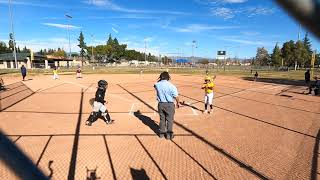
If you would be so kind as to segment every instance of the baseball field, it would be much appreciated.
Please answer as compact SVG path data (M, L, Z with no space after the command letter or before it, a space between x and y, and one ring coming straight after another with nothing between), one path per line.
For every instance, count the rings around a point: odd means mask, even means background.
M204 93L201 87L203 80L203 75L171 74L171 81L178 88L181 104L180 108L176 110L174 126L175 138L172 140L160 139L157 135L159 120L155 90L153 86L159 75L155 74L86 74L80 80L71 75L60 75L60 80L53 80L51 75L37 75L26 81L22 82L20 77L8 76L4 78L7 90L0 93L0 129L18 146L47 177L54 179L85 179L89 177L99 179L235 179L315 179L320 177L319 157L320 123L320 97L305 95L306 87L292 84L288 81L253 81L249 78L219 75L215 80L214 110L212 114L203 114ZM115 123L107 125L100 119L91 126L86 126L85 122L92 110L89 101L95 94L97 83L101 78L107 80L109 85L106 97L108 110ZM0 179L19 179L12 169L0 161Z

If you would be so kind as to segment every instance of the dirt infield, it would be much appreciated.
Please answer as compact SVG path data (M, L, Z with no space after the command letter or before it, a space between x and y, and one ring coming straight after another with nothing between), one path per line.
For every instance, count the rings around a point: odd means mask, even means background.
M214 110L212 114L202 114L203 104L203 92L200 88L203 80L203 76L172 75L172 82L177 86L181 99L186 103L176 110L174 129L176 136L172 141L161 139L156 135L159 119L157 112L157 104L153 87L158 75L147 74L141 75L102 75L85 75L83 79L75 79L75 76L62 75L59 80L52 80L51 76L34 76L32 80L22 82L16 77L4 78L8 89L0 94L0 128L45 174L53 179L86 179L89 170L96 170L95 174L102 179L254 179L307 179L319 177L320 169L319 165L320 115L320 98L303 94L305 87L249 81L240 78L227 76L218 76L216 80ZM91 111L89 101L94 95L98 79L106 79L109 83L107 98L107 107L115 124L107 125L100 119L90 127L84 125ZM1 161L0 166L0 179L19 179Z

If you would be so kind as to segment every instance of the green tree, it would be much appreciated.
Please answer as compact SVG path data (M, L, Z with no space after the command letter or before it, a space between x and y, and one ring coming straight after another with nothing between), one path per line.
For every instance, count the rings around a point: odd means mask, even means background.
M66 57L67 56L66 52L62 49L58 48L60 49L52 53L53 56L60 57Z
M84 36L81 30L78 40L79 42L78 46L80 49L80 54L82 62L83 64L83 57L85 56L86 52L85 50L87 49L86 47L86 43L84 41Z
M303 41L303 44L307 51L306 62L310 64L313 51L312 52L312 48L311 41L310 41L308 32L306 32L306 36L305 34ZM303 65L307 65L306 63Z
M282 56L284 60L284 65L289 66L293 66L295 62L295 61L294 53L295 45L294 41L290 40L292 41L286 42L284 43L282 48L281 51Z
M310 55L310 60L313 52L312 49L312 45L310 40L308 36L308 32L307 31L303 40L303 43L308 52L309 57Z
M141 53L137 51L133 50L125 50L124 57L128 60L144 60L144 54Z
M22 51L24 53L29 53L30 51L30 49L27 49L27 47L25 45Z
M320 66L320 53L318 53L317 55L316 53L315 65L316 65Z
M209 64L209 60L207 59L201 59L200 58L199 63L205 65Z
M309 57L309 53L304 44L302 41L297 41L295 45L294 54L294 58L298 65L306 66L310 65L310 60L311 60L310 58L312 57Z
M112 36L110 33L106 44L109 45L113 46L111 45L113 45L113 41Z
M5 42L0 41L0 53L5 53L10 52L10 50L7 46Z
M262 48L258 48L257 50L256 59L255 57L256 61L256 65L265 66L263 65L268 65L270 61L270 58L267 50L263 47Z
M277 43L273 50L273 53L271 55L271 59L272 65L279 66L277 65L281 65L282 58L281 53L281 51L278 45L278 43Z

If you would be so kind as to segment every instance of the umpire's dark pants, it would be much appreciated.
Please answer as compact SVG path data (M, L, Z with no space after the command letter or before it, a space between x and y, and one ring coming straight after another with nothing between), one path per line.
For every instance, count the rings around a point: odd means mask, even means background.
M164 103L160 102L159 104L158 102L158 110L160 118L160 133L173 133L172 128L173 130L173 124L175 111L175 107L174 103Z

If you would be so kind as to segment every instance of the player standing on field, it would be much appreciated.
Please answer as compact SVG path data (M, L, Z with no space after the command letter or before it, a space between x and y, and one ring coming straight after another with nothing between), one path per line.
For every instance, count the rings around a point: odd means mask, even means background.
M76 71L76 74L77 78L82 78L81 69L79 65Z
M58 72L57 68L55 67L53 71L53 78L54 80L59 79Z
M210 114L213 108L213 104L212 106L214 94L213 91L214 85L213 80L210 76L206 76L205 78L205 82L202 87L205 91L205 108L203 112L205 113L209 113ZM208 105L210 105L210 110L208 110Z

